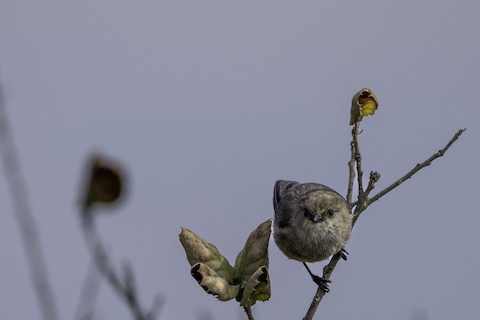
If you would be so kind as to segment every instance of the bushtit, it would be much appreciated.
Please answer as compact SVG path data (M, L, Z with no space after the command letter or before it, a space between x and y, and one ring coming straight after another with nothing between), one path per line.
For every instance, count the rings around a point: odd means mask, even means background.
M302 262L314 281L328 293L328 281L311 273L305 262L315 262L323 260L342 250L342 254L347 252L343 248L350 236L352 227L352 216L347 202L339 193L324 185L313 183L300 183L293 181L278 180L275 184L274 188L273 203L275 215L274 224L274 239L278 247L289 258Z

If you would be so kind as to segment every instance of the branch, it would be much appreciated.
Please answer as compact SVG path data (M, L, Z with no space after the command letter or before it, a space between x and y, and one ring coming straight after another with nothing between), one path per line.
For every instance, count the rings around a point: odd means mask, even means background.
M87 271L86 277L85 277L81 292L80 297L74 319L79 320L89 320L93 319L94 314L95 310L95 305L99 290L101 277L94 262L92 261Z
M368 197L371 192L375 187L376 182L380 179L381 175L377 172L372 171L370 174L369 182L367 188L364 193L363 193L358 197L359 199L356 203L356 207L354 212L353 214L352 229L360 215L368 206Z
M425 167L429 166L436 158L442 157L445 153L451 146L462 134L466 129L460 129L452 138L445 147L434 154L429 158L423 162L418 164L411 170L409 172L373 197L369 201L368 199L367 207L400 185L404 182L409 179L416 173Z
M93 258L93 260L101 274L106 278L111 287L126 304L129 308L135 320L147 320L154 319L150 317L158 313L157 307L159 306L155 302L153 312L144 312L140 304L135 288L133 274L127 263L124 267L125 274L124 281L120 280L123 279L118 275L113 266L102 242L96 230L94 222L94 218L91 213L87 207L82 215L83 219L83 227L84 235Z
M352 157L348 164L349 166L349 183L347 195L347 201L351 208L355 206L352 229L361 213L370 205L395 188L406 180L410 178L417 172L425 167L430 165L432 161L444 155L450 147L461 135L466 129L459 130L443 149L440 150L425 161L417 165L409 172L390 186L386 188L370 199L368 197L371 192L375 187L376 182L381 178L379 172L371 172L368 187L364 192L360 185L362 172L361 161L361 155L358 146L358 131L355 124L352 133L352 138L351 147ZM303 320L311 320L324 296L325 292L319 287ZM342 257L341 251L332 256L331 261L324 267L322 279L329 280L338 263ZM353 160L355 159L358 176L359 190L358 201L351 203L353 186L353 180L355 174Z
M351 154L351 158L349 162L348 160L349 174L349 179L347 193L347 202L349 206L349 208L352 208L353 185L354 184L355 172L355 148L353 140L350 144Z
M357 175L358 189L358 193L359 195L363 194L364 190L363 187L363 172L361 163L362 159L361 153L359 148L358 137L359 132L358 131L358 123L355 123L353 128L352 131L352 141L354 148L354 156L357 166Z
M159 294L158 294L155 296L149 311L147 314L147 319L151 319L152 320L157 319L165 301L165 298Z
M325 293L322 288L318 287L318 288L310 306L303 320L309 320L313 319L313 317L320 303L325 295ZM323 274L322 279L329 280L337 264L342 256L340 252L333 255L329 263L325 266L323 270Z
M39 305L41 316L46 320L55 320L59 318L56 307L53 292L48 278L46 264L44 258L39 236L34 217L30 207L26 183L21 170L20 163L20 159L12 136L7 117L3 93L0 90L0 139L3 156L3 164L8 187L11 195L14 213L21 235L31 277Z

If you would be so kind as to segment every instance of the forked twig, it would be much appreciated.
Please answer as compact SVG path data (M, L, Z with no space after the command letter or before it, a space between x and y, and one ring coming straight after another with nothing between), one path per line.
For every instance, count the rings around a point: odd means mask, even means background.
M129 308L135 320L153 320L157 317L161 305L163 301L159 296L156 297L150 311L144 311L140 304L135 285L133 273L129 264L124 264L124 277L120 277L110 260L109 256L101 239L95 227L94 218L87 207L82 215L83 221L82 225L86 241L91 252L93 260L101 274L105 277L111 287L125 303Z
M428 166L436 159L442 156L461 135L467 129L461 129L454 135L443 149L441 149L423 162L418 164L406 174L370 199L368 196L375 187L375 183L379 180L380 174L376 172L371 172L367 189L363 191L361 176L362 171L361 162L361 155L358 146L358 129L356 123L352 131L351 154L351 159L348 164L349 168L349 181L347 193L347 201L351 207L355 206L353 224L354 225L362 212L374 202L378 200L385 195L413 176L415 173ZM324 296L325 292L319 287L303 320L311 320ZM323 278L329 280L333 272L342 256L341 251L332 256L331 261L323 268ZM358 201L351 203L353 189L353 182L355 174L355 167L352 160L355 160L358 177L359 188Z

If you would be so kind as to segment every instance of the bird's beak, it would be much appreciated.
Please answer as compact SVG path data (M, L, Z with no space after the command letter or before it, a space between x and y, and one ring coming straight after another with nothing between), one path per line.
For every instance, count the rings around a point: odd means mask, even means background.
M315 223L317 223L324 220L322 216L318 214L314 214L312 218L312 221Z

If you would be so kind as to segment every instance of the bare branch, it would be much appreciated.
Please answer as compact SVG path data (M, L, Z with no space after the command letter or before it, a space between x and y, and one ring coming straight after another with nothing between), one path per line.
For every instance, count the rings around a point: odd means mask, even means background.
M359 195L363 194L364 191L363 186L363 176L362 163L361 165L362 158L359 146L358 137L359 132L358 131L358 123L355 123L352 130L352 135L354 150L354 156L357 166L357 175L358 189L358 193Z
M313 319L313 317L320 303L325 295L325 293L322 288L318 287L316 293L306 314L303 320L309 320ZM325 266L323 270L323 274L322 279L329 280L337 264L343 255L340 252L333 255L329 263Z
M370 174L369 183L366 190L365 191L367 198L370 193L375 187L375 183L379 180L381 176L378 172L373 172L373 170Z
M349 173L349 179L347 193L347 202L350 208L352 208L353 187L355 175L355 149L353 140L350 144L351 153L351 157L349 163L348 161Z
M147 315L147 319L150 320L152 320L157 319L160 313L162 308L165 301L165 299L160 295L156 295L153 301L149 311Z
M466 129L459 130L443 149L440 150L425 161L417 165L409 172L390 186L380 192L369 200L368 196L375 187L375 183L380 179L380 174L376 172L371 172L368 186L366 190L363 190L362 181L362 176L361 155L358 146L358 132L356 123L352 132L352 144L351 142L352 157L348 164L349 166L349 183L347 195L347 201L351 208L355 207L352 229L360 215L368 206L395 188L406 180L410 178L417 172L423 168L430 165L433 160L444 155L444 154ZM324 296L325 292L319 287L303 320L311 320ZM331 261L323 268L323 279L329 280L338 263L342 257L341 251L332 256ZM352 172L354 168L353 160L355 160L359 187L358 201L351 203L352 198L353 178L356 172Z
M78 303L76 314L74 319L81 320L92 320L95 310L95 305L98 294L100 283L101 278L96 266L93 260L88 268L86 276L81 290L80 299Z
M250 306L245 306L244 309L245 313L247 314L248 320L254 320L254 319L251 308Z
M359 195L359 200L357 201L357 205L354 212L354 215L352 223L352 227L353 227L358 219L361 213L365 210L368 205L367 203L368 201L368 197L371 192L375 187L375 183L379 180L381 175L377 172L372 171L370 174L369 183L366 190L365 191L360 197Z
M141 307L135 289L130 285L133 285L133 275L128 275L128 266L126 269L126 278L129 280L124 283L118 275L113 266L102 242L95 228L94 219L90 213L85 212L81 215L84 219L83 224L84 235L96 265L101 274L105 277L112 288L127 305L131 311L135 320L149 320L148 313L144 312Z
M130 289L132 295L136 296L137 294L136 283L135 278L131 264L127 261L126 260L123 264L124 280L125 287Z
M53 292L48 277L46 264L44 258L37 227L30 205L28 195L26 183L21 170L20 163L20 159L11 132L7 116L4 97L0 89L0 138L5 176L12 200L14 214L20 231L31 277L42 317L44 320L55 320L59 318L56 307Z
M451 146L462 134L466 129L460 129L452 138L447 144L444 148L435 153L429 158L423 162L418 164L411 170L405 175L370 199L368 200L367 207L374 202L378 200L389 192L397 187L404 182L412 177L416 173L425 167L429 166L436 158L442 157L445 153Z

